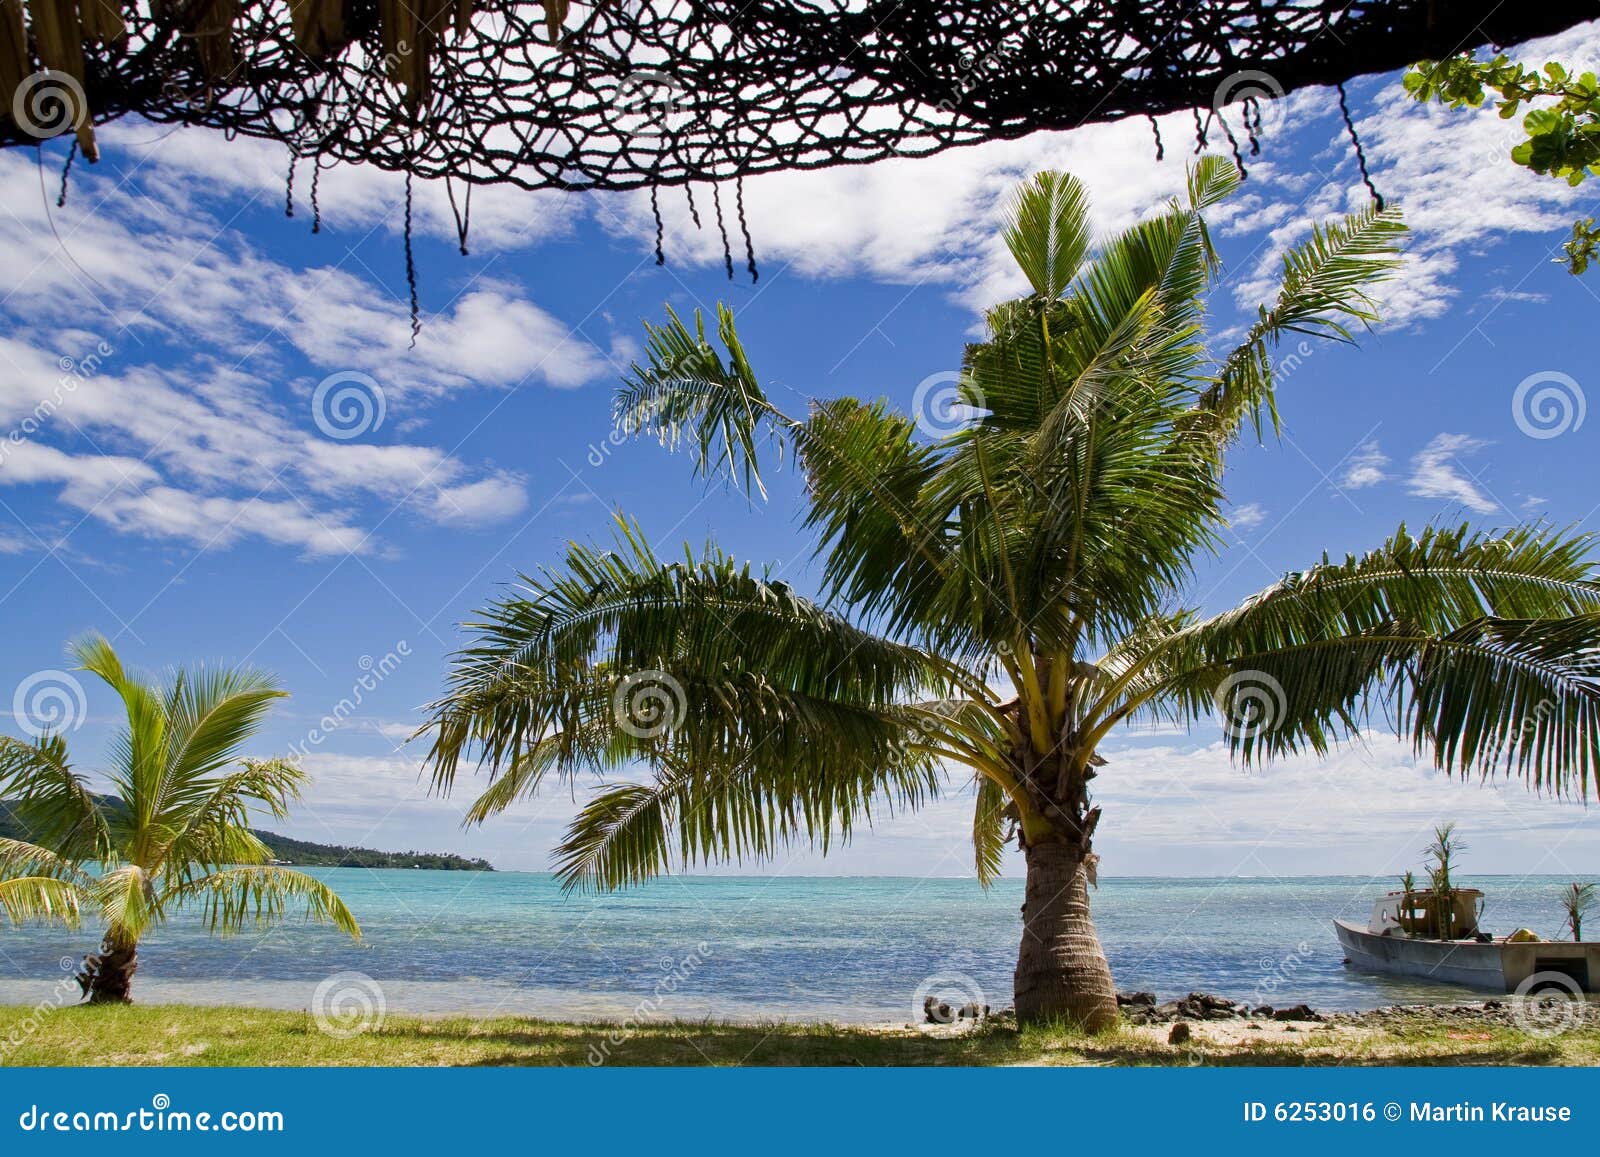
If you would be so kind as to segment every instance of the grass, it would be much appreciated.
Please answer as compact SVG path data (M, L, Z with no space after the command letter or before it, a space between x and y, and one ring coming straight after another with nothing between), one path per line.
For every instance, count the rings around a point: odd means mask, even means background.
M139 1005L124 1007L71 1006L40 1012L24 1007L0 1007L0 1063L11 1065L398 1066L521 1065L1164 1065L1304 1065L1443 1064L1600 1065L1600 1024L1548 1039L1465 1019L1459 1022L1421 1017L1361 1025L1260 1026L1197 1024L1195 1039L1182 1047L1166 1044L1166 1028L1128 1028L1097 1036L992 1023L966 1031L799 1025L748 1025L666 1022L624 1030L621 1026L551 1022L515 1017L486 1018L389 1016L376 1028L343 1037L323 1032L309 1013L238 1008Z

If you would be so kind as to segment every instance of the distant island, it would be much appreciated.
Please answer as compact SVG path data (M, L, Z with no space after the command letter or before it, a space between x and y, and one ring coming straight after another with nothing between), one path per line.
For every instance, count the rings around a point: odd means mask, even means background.
M456 854L411 851L399 852L385 852L366 848L328 845L294 839L267 831L255 830L254 834L271 850L274 861L297 866L327 866L381 868L404 868L469 871L494 871L487 859L467 858Z
M299 867L311 866L449 870L456 871L494 871L492 865L484 859L463 857L455 854L411 851L387 852L367 848L330 845L298 840L265 830L254 830L253 834L267 846L274 862ZM5 801L0 801L0 838L26 839L26 832ZM97 797L103 806L120 806L119 802L107 797Z

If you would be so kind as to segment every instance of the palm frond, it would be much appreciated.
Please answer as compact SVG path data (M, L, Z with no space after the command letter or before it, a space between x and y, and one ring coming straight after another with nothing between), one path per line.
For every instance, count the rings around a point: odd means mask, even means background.
M31 841L50 848L72 863L100 861L112 855L112 832L86 777L78 775L70 766L65 739L58 735L41 737L30 743L8 736L0 736L0 797Z
M1265 413L1276 431L1278 425L1272 352L1287 335L1352 342L1351 325L1371 326L1378 316L1367 290L1393 276L1399 266L1402 242L1406 229L1396 205L1380 209L1372 205L1337 222L1314 226L1311 237L1285 253L1279 294L1273 307L1260 306L1258 318L1239 345L1224 359L1214 381L1201 396L1200 409L1204 426L1218 437L1229 438L1247 416L1260 436Z
M781 430L792 424L770 403L745 355L730 309L718 304L718 331L727 355L726 363L706 339L704 320L697 310L693 334L669 306L666 325L646 325L648 365L633 364L616 398L614 413L619 430L626 434L651 433L670 449L687 442L692 447L697 473L708 479L719 474L741 484L746 493L765 494L757 451L758 434L764 422Z
M934 761L901 748L885 766L881 754L852 759L838 754L818 762L766 757L759 749L731 763L688 762L675 758L658 759L652 782L620 784L601 791L580 810L556 852L556 871L564 888L608 891L632 885L681 865L767 860L798 841L826 851L836 843L848 842L858 822L871 822L875 804L891 810L917 808L937 794L941 775Z
M128 721L113 740L114 764L109 773L131 815L131 822L142 827L151 824L159 813L169 758L166 706L160 689L150 680L127 672L112 645L101 635L90 635L69 644L69 653L81 668L99 676L123 701Z
M342 899L322 881L304 873L277 866L243 866L209 873L170 891L162 898L163 905L196 901L200 904L203 923L213 932L232 933L250 924L272 924L284 918L293 905L302 908L308 920L331 925L358 941L361 937L359 924Z
M0 908L14 925L31 920L58 921L75 928L79 922L79 889L73 882L56 877L46 876L20 876L0 879Z
M101 875L86 891L111 934L125 935L136 941L152 923L162 917L160 898L150 873L137 864L126 864Z
M570 772L582 764L604 769L631 755L648 755L667 741L678 750L725 753L749 745L756 734L786 746L824 744L828 727L839 742L888 744L895 729L877 714L904 692L945 679L938 664L922 651L875 636L712 549L670 564L659 559L633 528L623 523L616 552L571 544L563 567L526 580L519 592L488 608L476 626L478 637L453 663L450 693L432 707L437 728L429 759L436 788L448 790L462 758L475 756L496 774L515 766L525 752L555 733L566 737L561 763ZM669 700L674 727L660 730L628 719L628 704L639 697Z
M1006 810L1009 802L1003 788L990 777L980 775L975 778L976 790L973 825L973 839L977 877L981 885L987 888L1000 876L1006 844Z
M30 876L46 877L81 884L89 879L82 872L79 864L42 845L11 838L0 837L0 879Z
M1382 549L1291 576L1224 615L1183 627L1147 651L1148 684L1129 681L1133 701L1161 700L1179 718L1200 719L1215 710L1214 700L1242 688L1256 708L1244 725L1226 729L1231 748L1247 762L1307 749L1318 752L1381 719L1447 772L1514 775L1538 789L1586 795L1600 752L1600 589L1583 557L1593 540L1530 526L1492 537L1463 528L1411 537L1403 527Z
M1001 236L1035 292L1048 299L1059 298L1078 271L1090 247L1089 206L1087 191L1081 181L1069 174L1045 171L1038 174L1018 188L1007 209Z
M180 672L168 686L165 707L170 733L170 754L167 772L168 789L164 804L181 806L210 794L208 776L237 759L240 746L260 729L274 701L288 697L270 674L249 668L219 669Z

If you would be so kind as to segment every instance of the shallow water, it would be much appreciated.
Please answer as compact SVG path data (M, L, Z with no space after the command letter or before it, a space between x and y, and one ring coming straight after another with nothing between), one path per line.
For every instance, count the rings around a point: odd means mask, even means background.
M390 1012L510 1012L556 1018L655 1016L728 1019L828 1019L847 1022L905 1021L931 986L940 996L1007 1006L1020 926L1021 881L1007 879L988 891L961 879L688 877L665 879L614 897L563 896L550 875L324 868L315 872L339 890L362 924L367 941L359 946L328 930L293 922L269 932L211 939L191 918L177 917L143 944L135 994L143 1002L236 1003L285 1008L312 1008L320 982L353 971L372 978ZM1362 921L1390 881L1340 877L1283 879L1107 879L1093 896L1096 919L1121 990L1150 989L1165 999L1198 989L1256 1002L1351 1010L1391 1003L1472 999L1467 990L1368 976L1346 970L1330 924L1335 915ZM90 931L0 927L0 1004L47 1000L94 937ZM1565 878L1463 878L1489 895L1483 926L1502 933L1523 925L1552 938L1563 924L1554 898ZM336 988L366 983L342 977Z

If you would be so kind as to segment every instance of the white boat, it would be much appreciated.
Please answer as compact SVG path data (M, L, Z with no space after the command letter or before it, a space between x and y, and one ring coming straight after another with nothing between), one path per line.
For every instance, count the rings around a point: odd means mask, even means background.
M1462 985L1491 992L1526 992L1545 987L1562 987L1571 992L1600 992L1600 942L1552 941L1492 936L1479 930L1483 893L1475 889L1452 889L1453 905L1438 904L1429 892L1392 892L1376 901L1366 927L1340 918L1334 921L1336 934L1347 955L1346 964L1359 970Z

